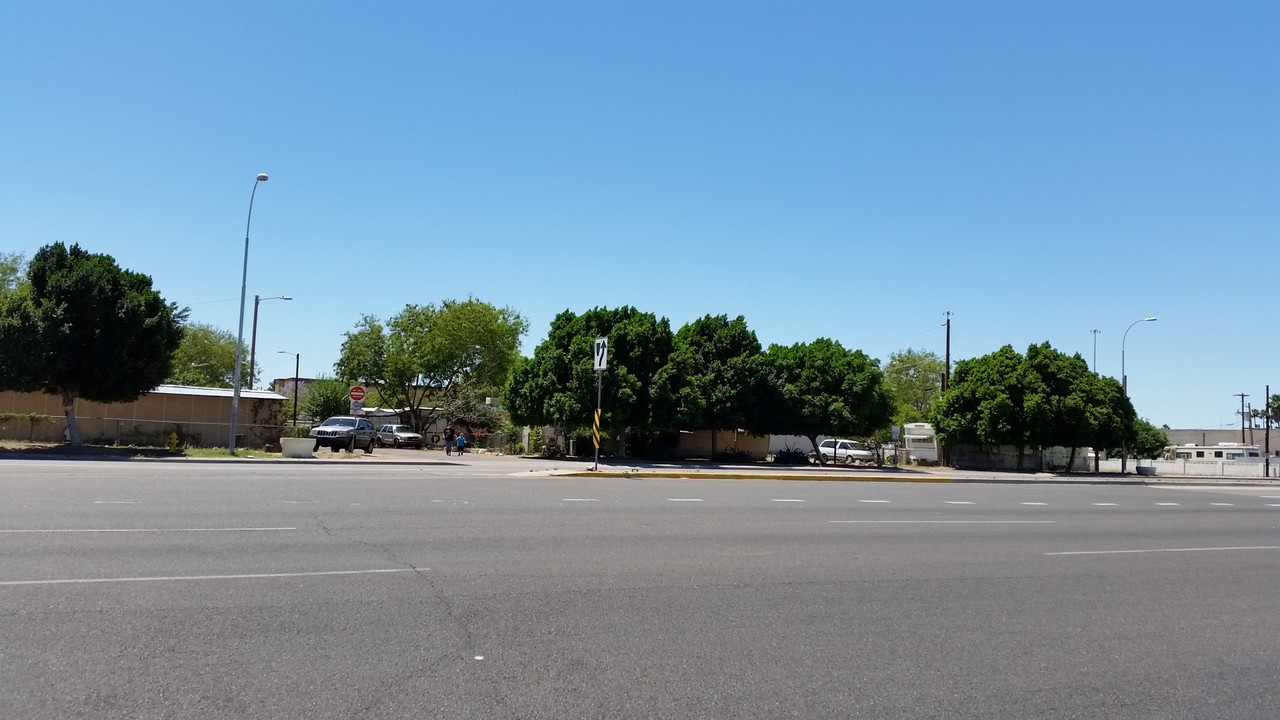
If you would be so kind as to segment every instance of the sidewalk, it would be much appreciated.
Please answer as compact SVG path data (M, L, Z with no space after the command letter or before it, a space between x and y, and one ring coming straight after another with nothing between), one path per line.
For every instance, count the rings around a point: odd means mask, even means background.
M806 465L794 466L765 464L723 465L697 461L655 461L602 459L598 470L592 470L593 458L585 457L545 459L537 457L509 456L475 450L446 456L443 451L381 448L372 454L318 452L310 459L290 459L248 451L247 456L188 457L163 451L127 448L86 448L80 451L65 451L61 448L42 448L37 452L0 448L0 460L101 460L155 462L285 464L361 464L423 466L474 465L478 463L506 465L505 472L532 477L687 478L739 480L776 480L862 482L1056 484L1071 485L1101 484L1162 486L1166 485L1280 486L1280 480L1274 478L1203 476L1148 476L1082 473L1064 474L1029 472L1007 472L928 467L870 467L839 465L819 466Z

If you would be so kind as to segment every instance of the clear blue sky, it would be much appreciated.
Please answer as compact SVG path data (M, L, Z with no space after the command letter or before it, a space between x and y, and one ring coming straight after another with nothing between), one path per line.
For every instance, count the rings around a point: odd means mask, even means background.
M151 276L164 297L191 309L191 320L236 331L246 211L256 172L271 173L256 195L251 235L246 340L253 294L294 296L261 305L257 350L264 378L292 376L293 360L277 350L299 351L303 376L331 372L344 334L366 313L387 319L408 304L471 296L519 310L532 324L523 352L531 353L559 311L628 304L667 317L674 328L704 314L743 315L765 345L831 337L880 359L906 347L944 352L943 312L951 310L953 359L1044 341L1093 362L1095 327L1098 371L1120 377L1122 335L1131 321L1153 314L1160 320L1134 327L1125 346L1131 394L1141 416L1176 427L1232 426L1242 391L1259 407L1267 382L1280 392L1280 336L1273 330L1277 230L1280 226L1280 3L1179 1L959 2L556 1L104 3L0 2L0 207L4 208L1 250L28 254L50 242L76 243Z

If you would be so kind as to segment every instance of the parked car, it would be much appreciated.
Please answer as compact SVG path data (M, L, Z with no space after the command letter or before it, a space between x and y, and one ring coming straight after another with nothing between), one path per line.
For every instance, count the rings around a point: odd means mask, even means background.
M422 450L423 444L422 435L414 431L411 426L400 424L385 424L378 427L377 433L380 445L390 445L397 448L402 447L413 447Z
M843 462L850 465L860 463L869 464L874 462L874 453L856 441L845 439L826 439L819 444L819 453L821 462L825 463L830 461Z
M327 419L319 425L312 428L309 434L315 441L314 451L327 446L334 452L344 449L351 453L358 447L368 454L372 453L378 437L371 422L367 419L348 416L336 416Z

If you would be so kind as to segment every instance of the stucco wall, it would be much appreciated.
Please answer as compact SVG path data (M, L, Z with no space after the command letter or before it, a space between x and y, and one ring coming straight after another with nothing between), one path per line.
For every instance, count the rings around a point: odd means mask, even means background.
M229 438L231 398L190 393L145 393L135 402L108 404L77 400L75 411L82 438L86 443L163 446L172 432L189 446L226 447ZM43 393L21 393L4 391L0 393L0 414L16 415L20 417L0 421L0 439L60 442L65 440L65 421L59 397ZM258 447L279 437L284 399L241 397L237 424L240 447ZM30 419L32 415L38 419L34 425Z

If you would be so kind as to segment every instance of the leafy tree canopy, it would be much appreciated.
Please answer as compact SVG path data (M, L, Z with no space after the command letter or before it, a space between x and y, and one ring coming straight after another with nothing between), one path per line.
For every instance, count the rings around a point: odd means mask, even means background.
M763 402L757 403L753 430L761 433L798 434L808 437L817 453L817 436L822 435L866 437L891 424L895 401L876 360L868 357L860 350L847 350L837 341L821 338L810 343L799 343L791 346L771 345L764 355L764 373Z
M893 392L898 406L893 420L895 425L919 422L927 422L932 403L940 391L944 372L944 360L935 353L908 348L891 354L884 370L885 378Z
M986 446L1012 445L1019 448L1061 446L1074 449L1080 447L1110 447L1132 432L1134 415L1132 407L1115 378L1101 377L1090 371L1080 354L1070 356L1053 349L1047 342L1029 347L1024 357L1007 345L988 355L958 362L949 387L932 409L931 420L944 443L965 443Z
M8 253L0 252L0 297L16 292L24 280L25 268L25 257L20 253Z
M667 320L628 306L616 309L596 308L579 315L566 310L554 318L547 338L536 348L533 357L520 360L514 368L504 394L505 403L514 422L533 425L556 424L574 433L591 428L597 395L597 373L593 369L594 341L602 336L609 339L608 363L602 378L602 428L620 439L620 454L625 455L626 430L644 431L669 426L674 414L668 376L661 373L671 356L674 339Z
M1171 444L1167 434L1146 419L1140 418L1134 421L1134 430L1131 451L1134 457L1144 459L1156 459L1161 457L1165 448ZM1117 448L1116 453L1120 453Z
M497 386L505 380L518 357L520 340L527 329L527 321L511 308L499 308L473 298L465 301L445 301L440 305L409 305L385 324L373 316L365 316L353 331L347 333L336 368L340 378L361 382L374 388L384 402L398 408L408 408L420 419L419 427L427 426L439 416L438 410L458 395L462 383L468 382L478 386Z
M674 392L670 401L674 406L677 421L683 429L712 430L712 454L716 453L716 432L720 430L746 427L752 414L761 366L761 346L754 332L750 330L741 315L731 321L724 315L714 316L707 315L681 327L674 337L674 348L669 364L662 372L664 380L657 385Z
M229 388L233 386L235 352L237 343L235 335L207 324L189 323L184 326L182 340L174 357L173 368L166 383L192 386ZM244 378L245 386L252 387L256 384L259 369L255 368L255 378ZM247 347L242 352L242 369L248 365Z
M27 291L10 296L3 304L0 322L0 387L22 391L42 391L62 397L71 444L81 444L74 412L74 401L80 397L99 402L127 402L156 387L170 374L173 358L180 343L186 312L163 300L146 275L121 269L109 255L88 253L77 245L68 248L59 242L39 249L27 267Z
M348 415L350 408L348 382L328 377L323 377L308 382L299 400L301 414L316 424L330 417Z

